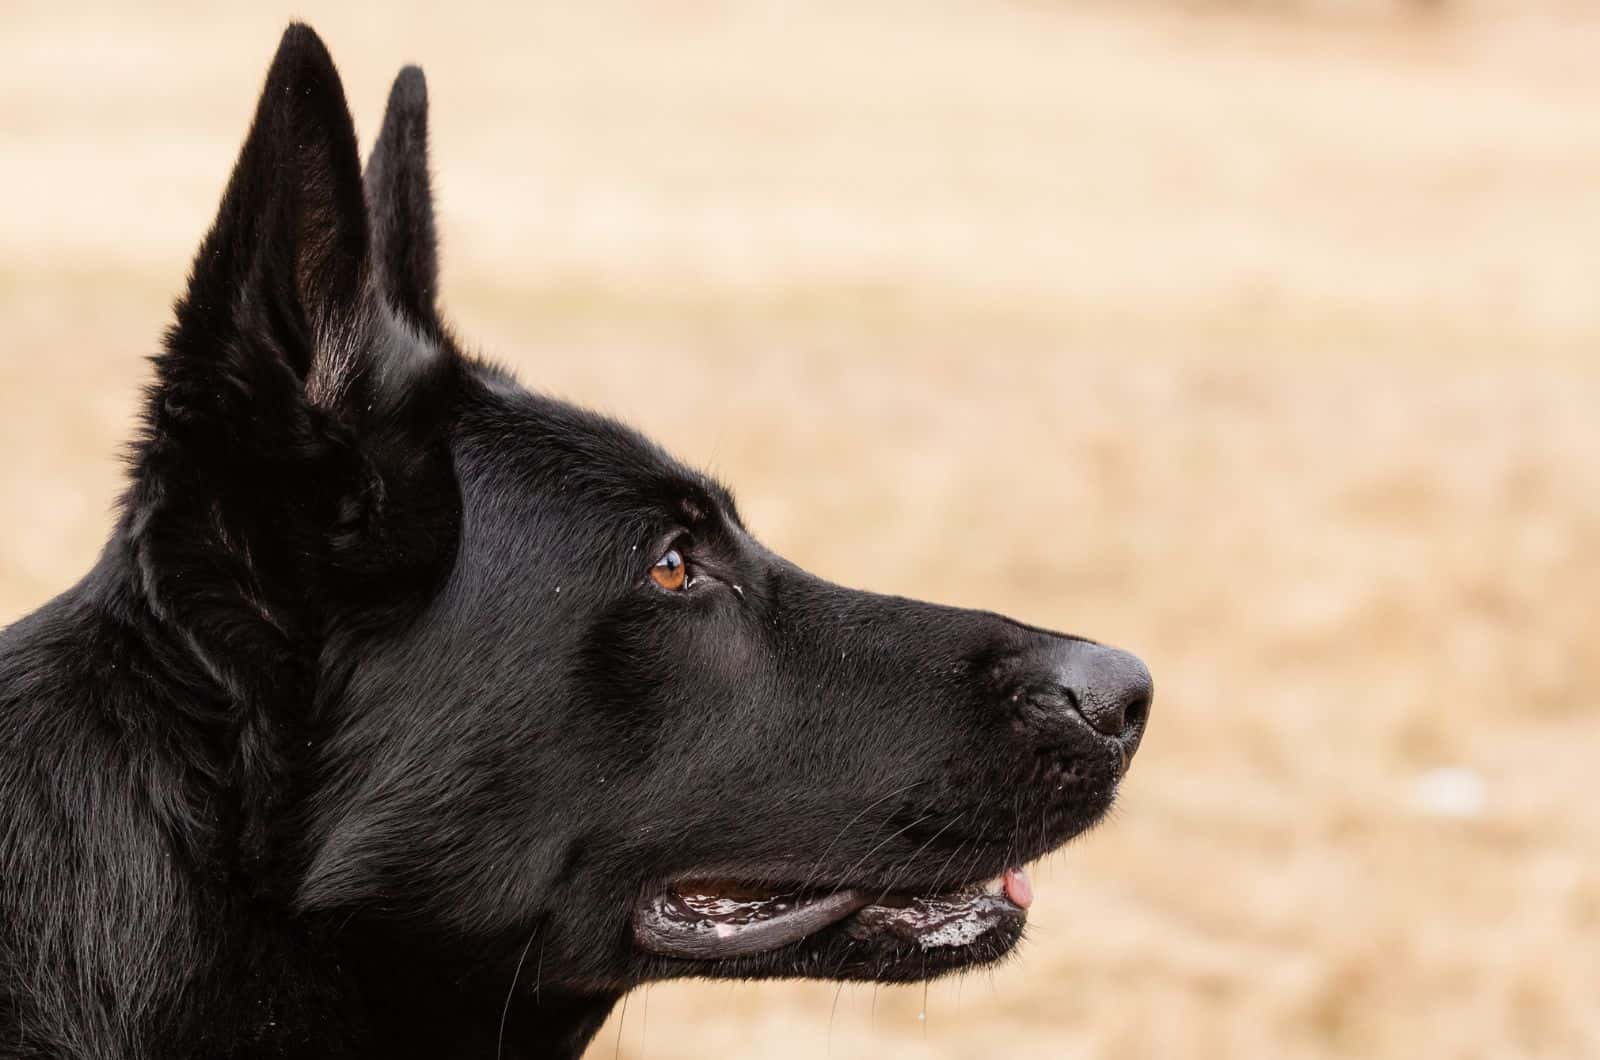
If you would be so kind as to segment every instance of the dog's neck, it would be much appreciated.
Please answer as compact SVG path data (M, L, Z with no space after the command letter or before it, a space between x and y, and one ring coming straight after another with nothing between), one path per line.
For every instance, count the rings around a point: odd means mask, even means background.
M575 995L553 993L547 996L530 999L517 1008L518 1033L513 1039L520 1050L520 1055L529 1058L553 1058L577 1060L605 1022L621 994ZM513 1028L508 1026L508 1039Z
M535 996L510 999L481 996L466 1004L441 1006L436 996L392 1019L386 1007L370 1024L383 1040L372 1041L373 1054L393 1058L498 1058L502 1060L579 1060L619 999L621 994L579 995L549 990ZM378 1010L380 1004L369 998L369 1005Z
M373 1037L362 1054L395 1058L472 1058L476 1060L578 1060L623 994L617 990L584 991L537 981L540 974L548 979L550 968L536 969L533 957L518 968L495 959L493 972L467 966L459 956L443 965L428 949L407 941L388 924L352 924L341 934L345 952L343 965L364 1005L364 1027Z

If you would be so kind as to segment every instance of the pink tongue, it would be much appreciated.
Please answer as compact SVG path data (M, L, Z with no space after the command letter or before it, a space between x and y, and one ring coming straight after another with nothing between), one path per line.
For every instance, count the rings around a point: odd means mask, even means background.
M1033 890L1025 870L1019 867L1013 867L1006 870L1003 876L1003 888L1008 899L1022 909L1028 909L1033 901Z

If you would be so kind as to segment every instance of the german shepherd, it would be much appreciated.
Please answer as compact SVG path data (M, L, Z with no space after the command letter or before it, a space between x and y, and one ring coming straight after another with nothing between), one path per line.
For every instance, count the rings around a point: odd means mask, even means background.
M576 1057L629 988L674 976L912 982L1001 960L1019 943L1032 893L1023 868L1103 817L1147 725L1153 683L1133 655L999 616L837 587L771 553L748 530L728 490L618 422L522 388L506 371L464 352L439 312L423 73L402 69L364 170L339 78L324 45L307 26L290 25L278 49L246 141L153 368L117 524L98 562L80 583L0 634L0 1055L13 1058Z

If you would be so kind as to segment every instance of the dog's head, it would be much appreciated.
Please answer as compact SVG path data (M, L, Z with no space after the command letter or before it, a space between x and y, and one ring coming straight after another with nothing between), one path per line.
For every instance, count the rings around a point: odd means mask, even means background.
M286 35L214 228L203 245L159 370L129 509L129 534L155 604L240 705L238 768L244 819L265 836L248 851L294 866L287 900L408 939L407 948L458 969L528 965L518 987L610 992L668 976L811 976L892 981L927 977L999 958L1019 941L1030 896L1022 868L1103 817L1145 729L1152 688L1145 666L1126 653L999 616L840 588L783 560L761 544L726 490L619 423L525 390L502 371L461 353L435 308L436 265L421 72L403 71L364 174L337 75L316 36L297 26Z

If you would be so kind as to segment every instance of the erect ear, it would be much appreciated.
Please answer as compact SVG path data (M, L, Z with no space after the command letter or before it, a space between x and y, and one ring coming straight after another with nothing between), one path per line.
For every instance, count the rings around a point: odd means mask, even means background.
M408 66L399 71L389 96L382 129L369 158L364 178L372 223L372 249L379 285L392 306L418 329L436 338L442 338L437 311L437 247L428 164L427 83L420 67Z
M195 261L187 297L180 307L179 329L196 324L212 336L236 330L242 315L272 325L288 363L303 380L311 374L315 348L348 324L357 313L367 278L369 238L356 138L337 71L321 39L306 25L291 23L280 41L253 121L213 225Z
M184 497L204 525L189 532L213 552L229 551L256 568L277 558L287 567L317 566L317 570L251 571L250 582L308 597L327 588L320 579L331 573L351 584L400 569L422 570L450 544L455 494L440 423L456 371L452 347L386 299L372 264L373 247L357 142L338 74L321 39L306 25L291 23L282 38L215 221L196 258L151 394L145 443L140 447L134 502L160 500L143 508L138 528L179 522ZM385 137L405 150L380 151L384 187L407 190L408 207L385 215L414 217L420 207L428 254L405 274L432 291L431 228L422 151L411 126L421 121L420 73L413 87L404 75L397 92L417 122L402 120ZM378 244L388 258L397 244L386 235ZM184 492L160 487L184 480Z

